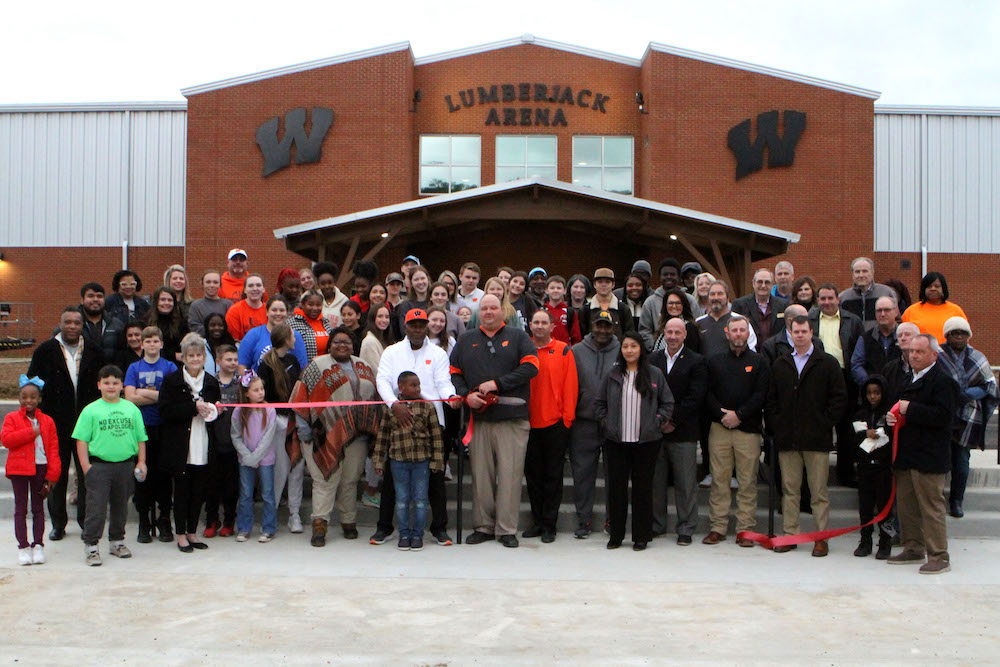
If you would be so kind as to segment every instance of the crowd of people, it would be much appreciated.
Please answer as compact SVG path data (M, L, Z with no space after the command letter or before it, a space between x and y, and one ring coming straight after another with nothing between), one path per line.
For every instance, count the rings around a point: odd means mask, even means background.
M324 547L335 508L343 538L356 540L358 500L380 507L372 544L383 544L398 530L398 549L420 550L427 532L439 545L450 545L445 484L464 435L472 472L473 529L465 544L493 541L516 548L521 538L555 541L567 454L572 476L578 540L594 533L596 484L602 456L607 487L607 548L623 545L630 509L632 549L641 550L668 531L668 487L674 486L676 544L691 545L698 521L697 487L710 487L707 546L728 540L733 489L737 545L754 547L758 475L776 470L784 535L799 535L801 511L812 512L818 531L828 529L830 452L835 451L838 483L858 488L860 522L867 524L886 506L895 480L899 503L883 521L863 527L854 556L920 564L922 574L949 570L945 514L961 517L971 449L984 447L985 426L998 403L997 384L985 356L970 345L971 325L939 272L924 275L916 302L900 281L876 282L872 259L856 258L847 289L797 276L789 261L753 273L751 293L739 296L695 262L637 260L623 281L611 267L569 277L503 267L488 277L474 261L436 276L412 254L383 278L373 261L359 260L346 272L331 261L280 271L270 296L263 276L249 271L246 251L229 251L226 271L206 270L195 300L183 265L169 266L148 299L135 270L115 272L109 293L96 281L82 285L80 305L64 308L56 332L35 349L20 391L21 408L4 419L0 442L10 450L6 471L13 484L19 563L44 563L44 497L48 499L52 541L65 538L70 459L77 473L76 512L88 564L97 566L106 522L111 556L130 557L124 539L130 497L139 515L137 542L172 542L185 554L209 548L203 538L251 538L258 498L262 508L257 540L268 543L278 532L277 507L287 497L288 531L299 534L305 473L312 479L311 545ZM519 526L521 480L527 483L532 525ZM827 556L829 542L817 537L811 555ZM898 453L892 458L893 429L898 430Z

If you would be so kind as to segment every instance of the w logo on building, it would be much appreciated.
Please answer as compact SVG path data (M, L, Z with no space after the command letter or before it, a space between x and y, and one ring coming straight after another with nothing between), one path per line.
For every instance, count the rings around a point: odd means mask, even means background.
M806 113L796 111L784 110L784 135L779 137L778 131L779 111L771 111L759 114L757 118L757 138L751 143L750 139L751 127L751 120L747 119L733 127L728 134L728 146L733 152L737 162L735 178L738 180L763 168L763 147L768 149L768 167L789 166L793 164L796 144L806 125Z
M313 107L311 128L307 135L305 128L306 118L306 108L300 107L287 112L285 116L285 131L282 140L278 140L279 118L275 117L261 125L256 132L256 141L264 156L263 177L267 176L290 165L290 149L294 143L295 149L295 164L314 163L321 159L322 144L333 122L334 114L331 109L320 107Z

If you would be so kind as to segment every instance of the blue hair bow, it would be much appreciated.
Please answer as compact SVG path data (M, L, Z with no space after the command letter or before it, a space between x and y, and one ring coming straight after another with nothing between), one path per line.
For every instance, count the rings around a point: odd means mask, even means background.
M19 380L19 388L23 388L25 386L30 384L36 386L40 391L44 386L44 381L37 376L29 378L26 374L21 374Z

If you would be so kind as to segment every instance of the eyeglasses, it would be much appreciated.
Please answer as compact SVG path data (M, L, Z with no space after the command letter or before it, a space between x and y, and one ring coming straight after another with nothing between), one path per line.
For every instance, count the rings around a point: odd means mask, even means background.
M332 345L347 346L353 345L353 342L350 340L333 340L331 343Z
M120 287L136 287L137 283L134 281L121 281L119 284Z

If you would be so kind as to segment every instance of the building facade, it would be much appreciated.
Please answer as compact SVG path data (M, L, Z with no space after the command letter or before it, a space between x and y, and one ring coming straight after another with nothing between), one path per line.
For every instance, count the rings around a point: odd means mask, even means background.
M106 283L125 260L153 289L168 263L184 263L194 284L206 268L224 268L227 249L243 246L270 289L279 269L322 257L340 263L362 256L317 223L313 248L274 232L363 212L527 178L556 180L623 199L688 209L700 220L722 219L716 240L665 225L642 230L643 218L618 220L609 208L602 233L573 221L578 200L568 199L560 219L505 216L501 206L475 213L455 208L445 235L429 217L383 243L374 256L384 274L413 252L435 273L474 259L488 272L503 264L569 274L609 265L623 276L634 259L698 259L730 273L732 282L745 286L748 264L772 266L778 258L792 260L798 273L847 287L852 257L875 256L876 279L899 278L916 294L923 265L948 276L953 299L966 309L977 335L973 343L995 358L1000 352L1000 338L986 330L993 303L986 287L998 276L997 198L1000 194L1000 118L988 110L876 109L874 91L652 43L638 60L528 36L418 59L404 43L185 89L186 106L77 109L0 107L0 180L0 248L6 257L0 272L2 300L35 302L40 332L48 330L62 305L76 302L78 285L93 278ZM787 251L779 257L745 231L756 226L787 232Z

